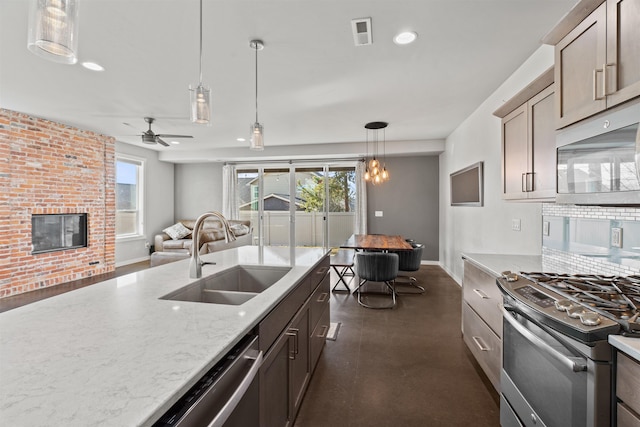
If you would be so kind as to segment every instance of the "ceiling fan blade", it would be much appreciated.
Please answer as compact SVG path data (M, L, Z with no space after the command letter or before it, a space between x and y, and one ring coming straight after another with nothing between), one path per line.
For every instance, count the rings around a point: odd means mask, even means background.
M170 145L163 140L157 135L156 134L156 139L155 137L156 142L166 147L170 147L168 146Z
M182 135L164 134L157 134L155 135L159 137L172 138L193 138L193 136L189 135Z

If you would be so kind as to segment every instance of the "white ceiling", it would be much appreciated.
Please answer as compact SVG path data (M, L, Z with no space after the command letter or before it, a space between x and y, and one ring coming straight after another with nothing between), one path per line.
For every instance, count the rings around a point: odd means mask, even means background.
M189 122L189 85L197 85L199 76L199 2L195 0L80 0L79 63L73 66L44 61L27 50L28 0L0 0L0 106L115 137L120 141L164 152L160 158L172 161L222 160L249 156L290 158L348 154L364 150L365 122L389 121L386 132L387 152L432 152L443 149L441 142L540 46L540 40L576 2L571 0L205 0L203 8L203 82L211 87L214 111L211 128ZM256 37L263 40L266 48L259 52L259 120L265 127L265 152L250 152L247 142L236 142L237 137L247 137L254 118L255 55L248 42ZM144 145L135 133L146 130L145 115L157 118L152 129L157 133L188 134L196 137L166 148L159 145ZM351 31L351 18L372 17L373 45L355 47ZM391 38L402 29L419 33L416 43L397 47ZM106 67L104 72L92 72L79 65L82 61L94 61Z

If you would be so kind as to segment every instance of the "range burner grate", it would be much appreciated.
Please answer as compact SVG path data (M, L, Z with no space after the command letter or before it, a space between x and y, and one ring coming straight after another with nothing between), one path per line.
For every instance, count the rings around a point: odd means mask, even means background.
M532 272L530 273L521 273L521 276L538 284L560 295L569 300L610 319L618 323L629 333L640 333L640 325L637 321L640 313L636 304L640 303L640 276L611 276L580 274L573 275L553 273Z

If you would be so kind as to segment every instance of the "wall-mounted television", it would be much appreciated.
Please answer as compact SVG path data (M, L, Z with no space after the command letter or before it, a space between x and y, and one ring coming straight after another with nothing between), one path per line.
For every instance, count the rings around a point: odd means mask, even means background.
M450 174L451 206L483 206L483 162L481 161Z

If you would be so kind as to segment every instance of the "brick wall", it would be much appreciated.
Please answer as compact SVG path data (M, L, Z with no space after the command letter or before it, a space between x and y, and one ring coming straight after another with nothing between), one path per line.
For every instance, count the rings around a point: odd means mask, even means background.
M0 185L2 189L0 196L0 298L113 271L115 267L115 142L113 138L0 108ZM88 213L88 247L32 255L31 218L32 214L57 214L62 213Z

